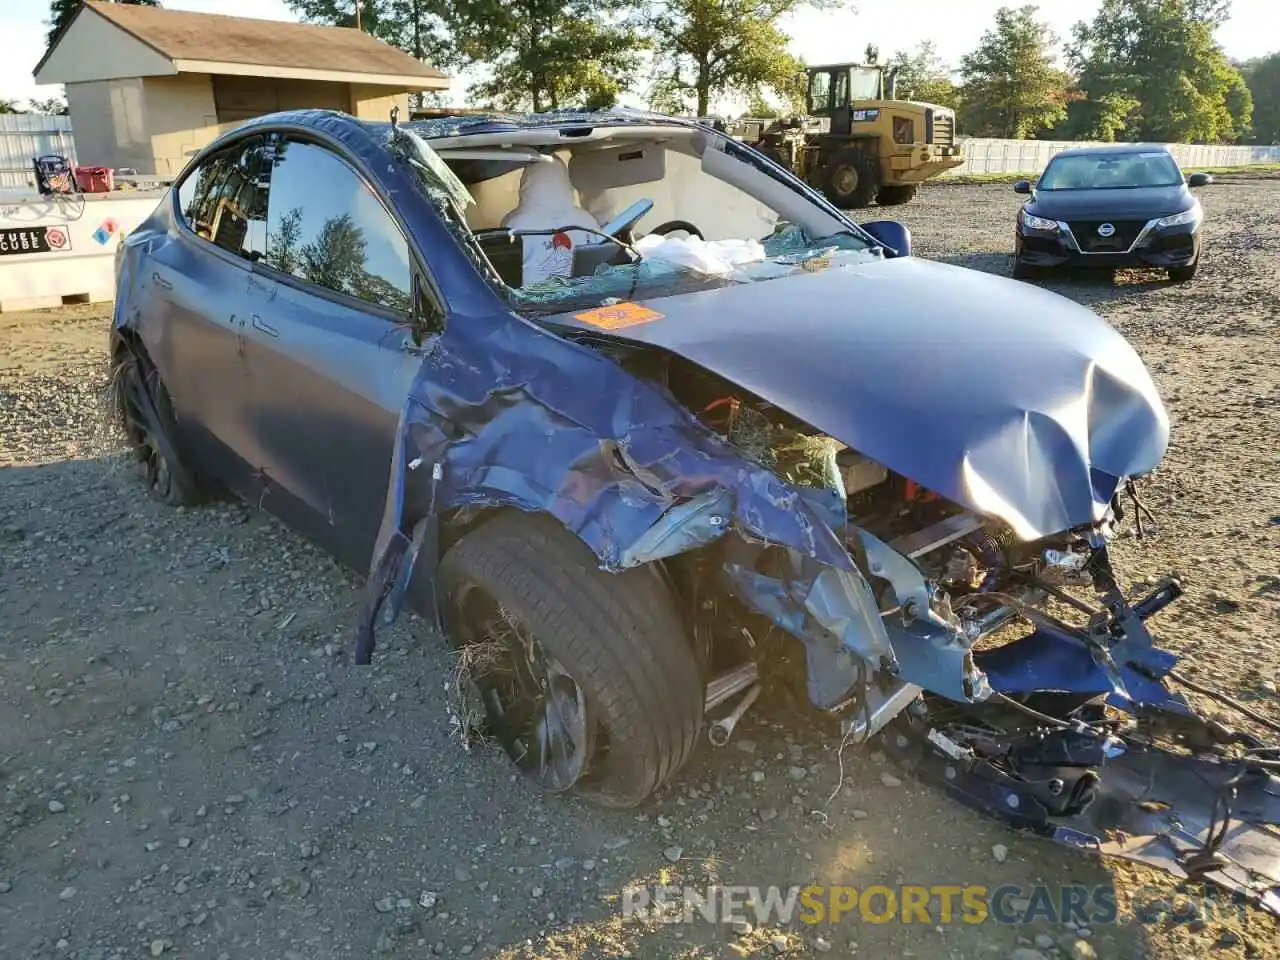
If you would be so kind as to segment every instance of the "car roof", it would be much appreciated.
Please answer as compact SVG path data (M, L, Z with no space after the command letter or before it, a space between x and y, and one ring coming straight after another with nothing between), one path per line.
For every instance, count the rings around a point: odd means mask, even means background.
M1165 145L1157 144L1142 144L1118 143L1114 144L1067 149L1058 153L1051 159L1062 157L1107 155L1111 156L1158 152L1173 157Z
M408 121L402 125L428 140L491 133L502 131L554 127L586 127L642 125L708 126L692 118L683 118L627 108L615 108L610 110L594 111L567 110L543 113L509 114L495 113L463 114Z

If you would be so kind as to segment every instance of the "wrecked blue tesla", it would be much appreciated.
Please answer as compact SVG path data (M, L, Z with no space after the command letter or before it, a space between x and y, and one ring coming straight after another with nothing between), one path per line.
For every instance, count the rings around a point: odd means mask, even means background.
M1116 581L1107 544L1124 523L1147 521L1136 481L1157 466L1169 440L1166 413L1136 352L1093 313L1065 299L1006 279L911 258L907 231L887 221L859 226L765 157L704 125L633 112L371 123L324 111L262 116L227 134L196 155L154 214L122 244L112 342L118 411L155 493L176 504L224 490L268 510L369 576L353 643L354 661L369 663L377 633L406 603L444 628L484 729L538 785L624 806L640 802L679 770L706 725L720 744L764 683L796 663L812 706L842 718L847 741L882 735L889 749L968 803L1063 840L1157 860L1177 871L1271 894L1277 858L1228 834L1227 825L1275 821L1274 754L1252 736L1202 721L1168 685L1175 659L1154 645L1146 621L1181 592L1175 581L1134 599Z

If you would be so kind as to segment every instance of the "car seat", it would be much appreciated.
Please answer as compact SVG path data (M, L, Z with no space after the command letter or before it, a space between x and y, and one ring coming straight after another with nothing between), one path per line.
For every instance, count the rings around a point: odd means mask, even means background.
M553 155L544 160L527 166L522 173L518 203L503 220L502 225L510 229L549 230L575 226L599 230L599 224L591 214L577 204L574 190L565 162ZM599 239L591 233L577 230L559 230L557 233L522 237L523 259L521 285L526 286L553 276L568 278L573 274L573 248Z

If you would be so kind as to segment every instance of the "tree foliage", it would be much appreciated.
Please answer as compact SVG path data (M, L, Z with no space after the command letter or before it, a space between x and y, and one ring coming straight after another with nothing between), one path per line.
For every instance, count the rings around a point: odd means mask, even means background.
M997 11L995 28L984 33L977 48L962 59L964 97L960 117L968 135L1010 138L1029 138L1052 126L1065 116L1068 81L1066 74L1056 66L1053 51L1057 38L1046 24L1037 19L1038 7L1029 5L1015 9L1004 6Z
M1253 130L1253 140L1258 143L1271 144L1280 143L1280 52L1247 62L1240 69L1252 96L1253 106L1252 126Z
M766 89L785 101L793 100L802 64L787 51L788 35L777 25L780 17L806 6L833 8L841 5L842 0L668 0L647 3L642 21L655 46L655 64L658 74L649 91L649 104L656 109L705 116L714 97L735 95L758 100Z
M611 106L635 74L644 42L631 16L635 11L635 0L458 0L450 5L454 40L466 63L486 65L492 76L472 89L472 96L508 109L546 109Z
M1092 22L1076 24L1068 55L1085 98L1073 103L1065 134L1088 138L1185 142L1232 142L1241 139L1248 131L1254 100L1239 71L1230 63L1214 38L1214 28L1225 19L1229 6L1227 0L1105 0Z
M448 17L451 4L444 0L359 0L361 30L426 62L439 66L452 65L458 58L450 39ZM285 0L303 20L341 27L356 27L356 0Z
M47 45L51 45L61 31L72 19L83 4L83 0L51 0L50 9L49 29L47 35ZM159 0L108 0L108 2L114 2L155 7L160 6Z
M482 67L488 77L471 89L473 99L510 110L611 106L637 66L639 51L644 45L630 18L640 0L381 0L360 0L362 30L426 62L443 67ZM355 26L355 0L286 0L305 20L340 26Z
M956 108L959 102L959 88L952 82L950 69L937 53L936 45L929 40L919 44L911 51L898 51L888 60L888 67L896 72L896 96L901 99L907 99Z
M52 115L67 115L69 111L66 100L58 95L50 98L40 99L33 99L29 101L31 112L39 114Z

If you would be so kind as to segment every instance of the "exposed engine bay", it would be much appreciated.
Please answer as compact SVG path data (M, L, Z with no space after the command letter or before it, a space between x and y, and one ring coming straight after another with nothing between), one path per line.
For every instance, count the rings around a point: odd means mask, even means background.
M1006 523L970 512L764 401L676 358L661 359L662 383L735 449L810 495L866 571L885 623L909 624L922 618L867 557L862 535L869 533L913 565L926 583L929 614L952 623L969 644L971 663L990 686L960 703L865 665L856 696L832 705L850 742L880 733L888 753L965 804L1066 844L1147 862L1193 880L1214 883L1280 910L1280 845L1260 844L1256 826L1280 820L1280 751L1250 733L1203 720L1164 681L1188 682L1172 669L1176 658L1156 648L1145 622L1182 594L1181 584L1171 578L1131 604L1117 581L1106 545L1129 522L1138 537L1150 534L1154 521L1131 480L1103 523L1026 542ZM724 745L776 666L768 661L777 651L765 638L779 633L739 606L713 602L686 585L700 601L692 612L710 670L709 710L742 698L709 727L713 744ZM1256 722L1265 720L1228 698L1220 698Z

